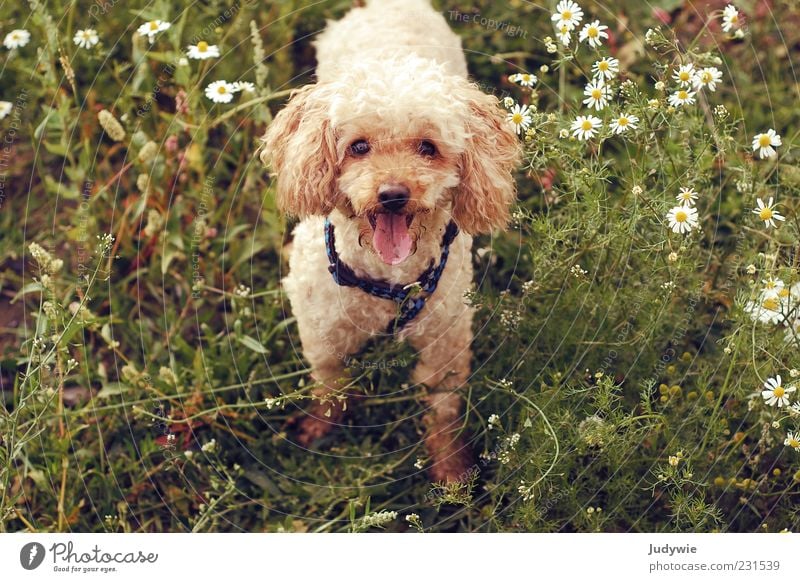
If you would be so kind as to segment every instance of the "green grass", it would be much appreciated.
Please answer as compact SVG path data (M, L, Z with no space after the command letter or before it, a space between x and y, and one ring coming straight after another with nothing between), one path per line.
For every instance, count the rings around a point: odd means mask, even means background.
M776 1L773 15L754 16L753 2L736 2L748 19L742 40L721 34L717 15L690 8L672 12L674 29L645 44L645 32L658 24L646 2L581 2L588 16L612 27L615 53L630 82L600 118L624 108L642 120L634 133L585 142L559 137L579 113L586 76L597 54L586 47L548 54L545 37L554 35L548 13L524 2L466 4L437 2L463 40L472 74L485 90L535 107L519 181L520 196L510 231L476 241L474 375L465 391L468 413L464 426L478 456L472 478L462 486L440 487L426 478L418 389L407 382L415 356L406 346L371 344L352 366L357 387L368 397L351 404L350 429L335 431L311 453L292 444L291 419L307 405L311 383L287 300L280 291L281 251L292 225L275 211L273 184L255 156L260 137L292 88L312 81L314 33L347 11L350 2L332 1L306 8L302 2L209 3L183 12L166 1L104 4L47 2L13 9L0 26L30 30L31 43L15 51L0 50L1 99L15 105L0 127L9 149L0 149L0 291L0 531L778 531L799 526L800 454L784 444L787 432L798 430L798 415L765 404L759 393L765 378L800 370L800 343L779 325L756 323L744 309L770 275L794 285L800 260L797 71L800 16L790 0ZM666 105L674 64L688 61L724 71L718 89L677 112ZM664 218L681 186L697 189L701 229L685 236L669 232ZM202 91L217 79L254 81L256 92L238 94L230 105L213 105ZM772 126L784 139L776 160L753 159L751 137ZM178 64L184 46L201 37L221 46L222 58ZM786 222L767 230L752 212L757 198L775 197ZM150 45L132 32L153 17L174 23ZM519 27L524 36L450 16L455 9ZM97 28L102 44L87 51L71 43L76 29ZM120 120L126 135L115 141L97 120L103 108ZM534 71L540 80L531 92L507 81L509 73ZM30 250L34 241L63 266ZM671 11L678 1L650 2Z

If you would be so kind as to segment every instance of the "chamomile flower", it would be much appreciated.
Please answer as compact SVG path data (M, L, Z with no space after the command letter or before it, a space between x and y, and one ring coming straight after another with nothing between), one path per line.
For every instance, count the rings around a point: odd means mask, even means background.
M744 311L749 314L752 319L767 324L775 324L780 323L783 318L780 308L780 303L779 298L774 294L764 296L756 301L748 301L744 306Z
M585 41L594 48L600 47L602 43L602 39L608 39L608 33L604 32L609 28L604 25L600 25L599 20L596 20L591 23L587 23L582 29L579 35L579 41L583 42Z
M571 126L572 135L582 140L588 140L594 137L602 125L602 121L598 118L591 115L586 116L578 116Z
M74 34L73 40L74 44L81 48L88 49L98 44L99 40L99 36L95 29L87 28L88 29L79 30Z
M781 295L781 291L785 288L785 284L783 280L779 279L775 279L774 277L770 277L767 279L762 281L764 285L764 293L773 293Z
M139 26L137 32L142 36L147 36L150 43L152 44L156 35L170 28L171 23L159 20L151 20Z
M698 226L698 212L694 207L683 205L679 205L670 209L666 217L669 223L669 227L674 233L686 234L690 232Z
M6 48L10 50L23 47L29 42L31 35L27 30L21 29L15 29L8 33L4 38L3 43Z
M731 31L734 28L738 28L740 24L740 18L738 10L732 4L728 4L723 11L722 24L722 30L727 33Z
M775 220L781 221L785 221L785 217L780 214L775 208L776 204L772 203L774 198L770 197L766 205L761 198L757 198L757 208L752 210L752 213L757 214L762 221L763 219L766 228L777 227Z
M773 378L768 378L764 385L764 389L761 393L762 397L767 405L781 407L789 405L788 394L792 393L796 391L796 387L783 387L781 376L778 375Z
M761 159L772 157L776 155L776 151L774 148L782 145L781 137L773 129L769 129L766 133L760 133L754 136L752 144L753 151L758 154Z
M571 29L565 24L559 27L556 35L561 43L565 46L569 45L571 40Z
M679 193L676 197L676 200L686 206L694 206L696 200L698 196L697 192L694 189L681 187Z
M592 70L597 77L604 78L608 80L612 79L619 73L619 60L613 57L604 57L594 63Z
M673 72L673 80L683 87L688 87L691 85L695 75L694 65L690 63L690 64L681 65L678 69Z
M519 74L514 74L509 76L509 81L510 81L524 87L532 87L537 82L537 78L535 75L526 73L521 73Z
M4 119L12 111L13 107L11 102L4 101L0 101L0 120Z
M556 12L551 16L551 20L556 23L557 27L567 26L572 31L581 21L583 17L583 12L580 6L575 2L571 0L561 0L556 7Z
M618 135L631 129L636 129L639 119L637 116L624 113L621 113L618 117L611 122L610 126L613 133Z
M204 41L200 41L195 45L189 45L187 49L187 56L192 59L202 60L212 58L218 58L220 55L220 51L218 45L210 45Z
M233 85L223 80L211 82L205 89L205 96L209 99L216 103L229 103L231 102L236 91Z
M520 134L522 129L527 129L531 122L529 106L516 104L512 107L507 116L507 120L511 122L514 126L516 133Z
M251 82L237 81L232 84L235 92L241 92L251 93L255 92L255 85Z
M593 80L585 86L584 94L587 98L582 101L590 108L594 108L599 111L603 109L608 104L608 100L610 97L610 89L604 82L601 78Z
M694 104L695 100L695 92L686 90L684 89L680 89L674 93L669 96L668 101L671 106L675 107L679 107L685 104L689 105Z
M800 452L800 435L795 432L788 432L783 445L788 446L795 450L795 451Z
M709 91L714 92L716 88L717 83L721 82L722 76L722 72L715 67L706 67L699 70L695 73L693 80L694 87L697 91L707 87Z

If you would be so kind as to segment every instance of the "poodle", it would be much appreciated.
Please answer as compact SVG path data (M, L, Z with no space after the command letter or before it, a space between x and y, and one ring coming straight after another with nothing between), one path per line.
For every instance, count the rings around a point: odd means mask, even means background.
M260 157L277 175L276 193L279 209L301 219L295 229L284 286L298 324L302 348L315 380L314 401L297 424L297 442L308 447L341 421L352 386L345 375L348 362L373 337L386 334L409 342L419 357L411 377L424 395L425 446L431 462L430 475L434 481L463 481L471 464L471 452L462 435L462 401L459 391L470 376L472 311L464 296L472 284L471 236L505 227L516 191L512 174L521 157L518 138L498 100L469 81L460 39L426 0L371 0L329 25L315 42L318 62L316 83L297 89L267 129Z

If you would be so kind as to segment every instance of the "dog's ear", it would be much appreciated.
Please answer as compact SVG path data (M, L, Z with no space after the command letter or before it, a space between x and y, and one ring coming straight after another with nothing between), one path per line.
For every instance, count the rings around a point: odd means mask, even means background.
M329 101L327 97L328 91L318 85L308 85L294 92L289 102L270 124L264 137L260 159L277 173L277 205L283 211L300 217L329 213L335 205L337 166L335 139L328 115Z
M505 227L509 218L509 209L516 196L516 186L512 174L520 159L521 151L519 141L506 117L506 113L500 106L496 97L482 93L477 87L471 86L468 91L468 116L466 120L466 146L460 161L460 171L461 181L453 200L453 217L459 228L471 234L489 233L492 229Z

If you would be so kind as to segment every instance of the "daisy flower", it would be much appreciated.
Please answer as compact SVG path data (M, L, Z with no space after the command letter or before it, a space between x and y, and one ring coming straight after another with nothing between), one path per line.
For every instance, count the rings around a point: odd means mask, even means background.
M565 24L560 26L558 31L556 34L562 44L566 46L570 44L571 38L571 31L569 27Z
M690 188L685 188L681 187L679 193L676 197L677 201L687 206L694 206L696 200L698 196L697 192Z
M774 277L770 277L767 279L762 281L764 284L764 289L765 293L775 293L780 295L780 292L785 288L785 283L780 279L775 279Z
M679 107L685 104L694 104L695 100L695 92L691 91L688 91L684 89L681 89L669 96L668 101L671 106L675 107Z
M760 159L776 156L776 152L774 148L782 145L782 141L780 136L773 129L769 129L766 133L760 133L754 136L752 144L753 151L759 154Z
M233 85L234 92L238 92L242 91L247 93L251 93L255 92L255 85L251 82L235 81Z
M738 27L740 23L740 19L738 11L731 3L723 9L722 30L727 33L729 32L734 28Z
M217 45L210 45L204 41L200 41L195 45L189 45L187 49L187 55L189 58L201 60L212 58L217 58L221 55Z
M785 217L780 214L775 208L776 204L773 203L773 197L770 197L766 205L761 198L757 198L757 208L752 210L752 213L757 214L762 221L763 219L766 228L776 227L775 220L781 221L785 221Z
M594 63L592 69L595 75L599 77L603 77L606 79L612 79L619 73L619 60L612 57L604 57Z
M4 101L0 101L0 120L4 119L12 110L13 106L11 102Z
M691 85L695 74L694 64L687 64L685 65L681 65L673 74L673 78L681 87L687 87Z
M21 29L15 29L8 33L4 38L3 43L6 48L10 50L23 47L29 42L31 34L27 30Z
M590 108L594 108L599 111L607 105L610 97L610 90L608 86L607 87L601 78L593 80L585 86L584 94L587 98L582 101Z
M622 113L616 119L611 122L610 126L614 134L620 134L630 129L636 129L639 121L638 116Z
M506 119L511 122L514 126L516 133L519 135L522 129L527 129L531 122L529 106L516 104L511 109Z
M559 29L564 26L567 26L569 30L573 30L581 21L583 17L583 11L577 3L571 0L561 0L556 7L556 12L551 16L551 20L556 23L556 25Z
M524 87L532 87L537 81L537 77L532 74L525 73L523 74L514 74L508 77L510 82L516 83Z
M136 31L142 36L147 36L150 43L153 44L155 35L170 28L171 23L159 20L152 20L141 25Z
M696 90L699 90L707 87L711 93L715 91L717 83L721 82L722 76L722 72L715 67L706 67L696 72L693 79L693 83Z
M767 405L772 406L776 405L780 408L788 404L788 394L795 392L796 387L783 387L781 376L779 374L774 378L768 378L764 385L764 390L762 390L761 394Z
M753 320L757 320L766 324L777 324L784 318L780 311L780 303L776 295L772 295L765 297L758 301L748 301L744 307L744 311L750 315Z
M578 116L570 128L574 136L582 140L588 140L594 137L602 124L600 119L591 115L586 116Z
M78 30L73 37L74 44L81 48L88 49L98 44L99 40L98 32L91 28Z
M591 23L587 23L582 29L579 35L579 39L581 42L586 41L591 46L596 48L602 45L602 39L608 39L608 33L604 32L609 28L604 25L600 25L599 20L596 20Z
M800 452L800 436L798 433L788 432L785 440L784 445L790 447L796 451Z
M680 205L670 209L666 217L669 223L669 228L674 232L684 234L688 233L698 226L698 214L696 209L690 206Z
M234 85L223 80L211 82L205 89L205 96L209 99L216 103L229 103L232 101L235 91Z

